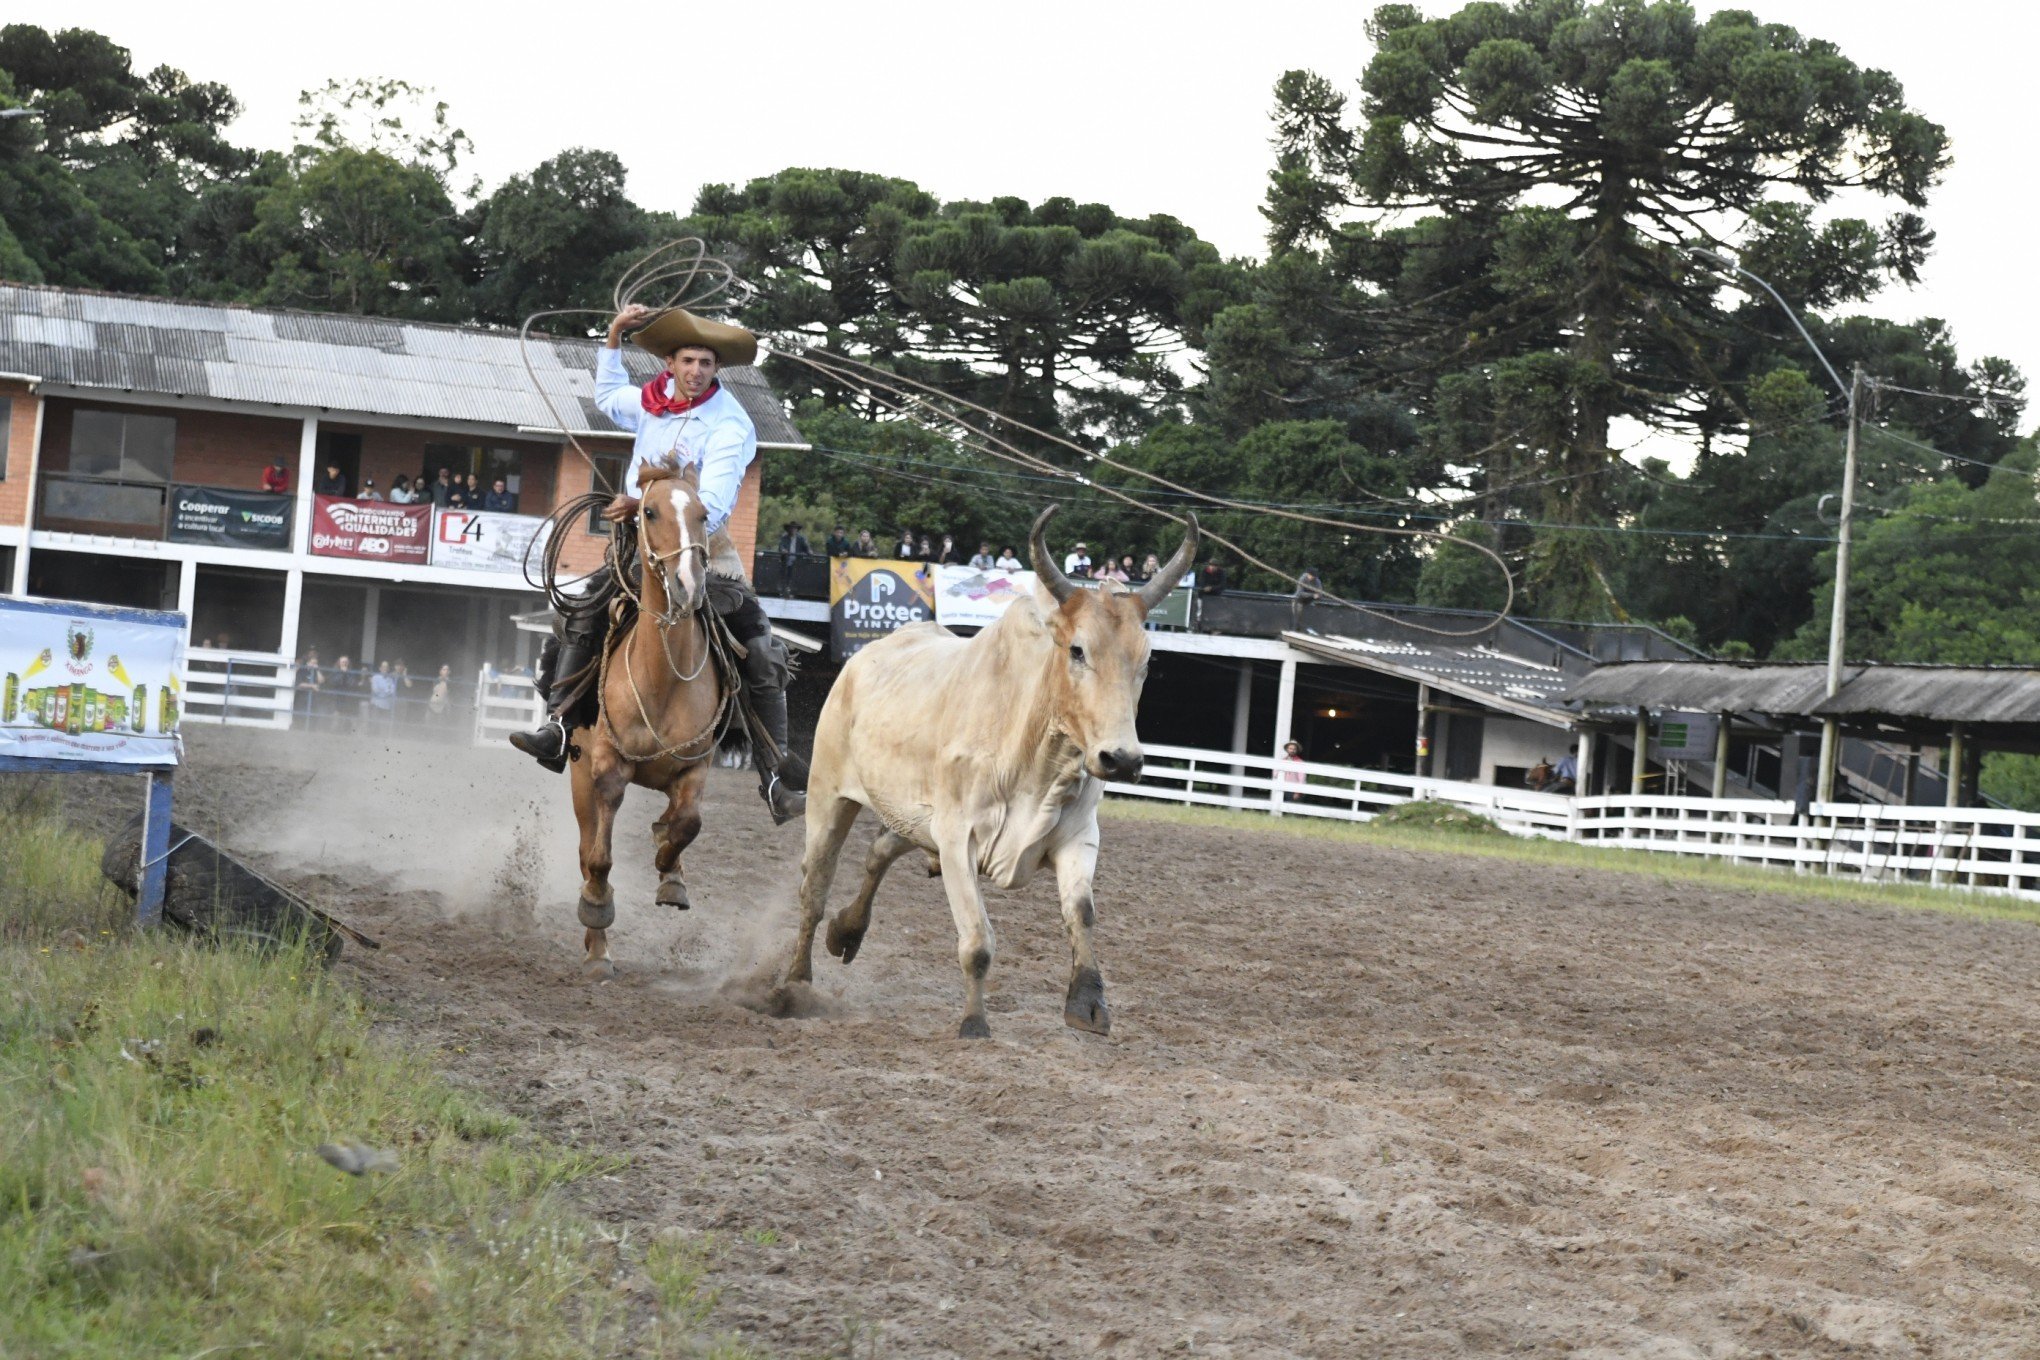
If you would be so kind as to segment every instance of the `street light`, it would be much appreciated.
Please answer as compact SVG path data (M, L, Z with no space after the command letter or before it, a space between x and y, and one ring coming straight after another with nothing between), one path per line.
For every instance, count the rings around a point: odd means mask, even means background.
M1850 381L1845 384L1795 312L1771 284L1728 258L1709 249L1694 247L1690 254L1702 263L1725 272L1731 271L1757 284L1778 304L1848 402L1844 476L1837 532L1837 555L1827 663L1826 694L1831 699L1840 690L1844 660L1844 648L1861 402L1866 383L1860 365L1853 367ZM1824 718L1819 759L1818 798L1824 802L1831 800L1838 747L1838 720L1831 715Z

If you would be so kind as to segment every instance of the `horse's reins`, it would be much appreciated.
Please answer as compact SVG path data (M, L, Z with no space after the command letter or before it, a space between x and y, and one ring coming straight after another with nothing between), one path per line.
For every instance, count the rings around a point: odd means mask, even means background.
M646 610L640 596L631 596L638 607L638 623L649 618L658 630L661 652L673 679L684 686L698 679L712 660L716 663L720 694L716 712L705 728L683 741L640 756L628 752L603 703L599 708L606 733L620 755L635 763L692 753L687 758L702 758L694 749L706 743L710 750L721 740L735 711L734 661L728 656L722 632L691 606L677 606L669 589L666 609L655 614ZM693 621L701 624L704 643L701 658L690 672L683 673L671 655L670 630L676 624ZM624 674L641 722L656 737L657 731L637 681L629 654L629 636L623 637L615 648L605 650L598 680L598 694L605 688L609 656L619 649L624 652ZM651 549L639 524L639 550L656 573L664 574L668 564L690 552L699 552L705 577L711 553L706 542L685 542L663 555Z

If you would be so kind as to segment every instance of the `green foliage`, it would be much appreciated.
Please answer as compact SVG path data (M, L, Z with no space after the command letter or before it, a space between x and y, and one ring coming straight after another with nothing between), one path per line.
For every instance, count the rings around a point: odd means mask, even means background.
M454 208L439 177L425 165L401 162L382 151L342 147L309 153L256 204L251 244L273 264L255 300L264 304L355 313L457 321L466 319L464 270Z
M478 318L514 327L532 313L570 308L608 309L614 284L632 258L679 233L676 223L638 207L625 193L625 168L612 152L572 148L542 163L527 175L514 175L476 207L475 244L481 276L472 298ZM560 323L566 329L586 329L602 319L591 315Z

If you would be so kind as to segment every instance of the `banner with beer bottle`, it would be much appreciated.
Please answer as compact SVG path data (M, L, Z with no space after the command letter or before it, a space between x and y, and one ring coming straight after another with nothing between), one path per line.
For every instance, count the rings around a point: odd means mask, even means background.
M179 749L185 621L181 614L62 601L0 598L0 755L52 761L77 760L154 765L175 763Z

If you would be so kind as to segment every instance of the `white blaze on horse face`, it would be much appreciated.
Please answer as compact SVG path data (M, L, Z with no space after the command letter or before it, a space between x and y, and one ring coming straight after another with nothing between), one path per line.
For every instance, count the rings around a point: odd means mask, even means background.
M696 525L693 515L699 504L697 497L677 482L668 482L669 502L679 538L679 554L672 566L679 584L681 596L690 606L699 600L706 587L705 568L707 557L705 535Z

